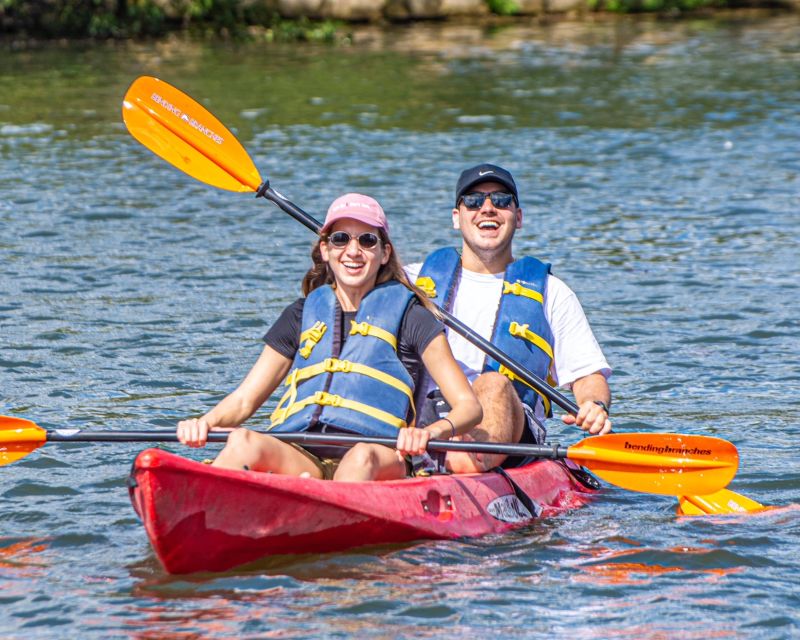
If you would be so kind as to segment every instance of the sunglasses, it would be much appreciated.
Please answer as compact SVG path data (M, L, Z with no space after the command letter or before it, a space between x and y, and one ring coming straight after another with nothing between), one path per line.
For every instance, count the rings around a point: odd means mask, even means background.
M337 248L344 248L348 246L353 237L348 232L342 231L338 231L328 235L327 240L331 245ZM362 249L371 249L377 246L379 239L377 234L370 232L365 232L356 237L359 245Z
M469 209L474 210L482 207L487 197L491 200L492 205L501 209L508 209L514 199L513 194L499 191L490 193L478 191L462 195L461 202Z

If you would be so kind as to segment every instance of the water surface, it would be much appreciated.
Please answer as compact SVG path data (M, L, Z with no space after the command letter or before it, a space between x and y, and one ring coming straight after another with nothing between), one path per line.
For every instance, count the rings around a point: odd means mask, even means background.
M210 44L180 41L139 44L50 46L2 52L0 65L0 413L24 416L47 428L160 429L209 408L238 382L258 355L262 332L298 293L312 236L270 204L200 185L154 157L126 134L120 118L121 97L135 76L154 74L192 94L234 130L273 186L319 218L333 197L349 189L369 192L386 205L403 259L413 261L457 238L448 225L454 180L464 166L490 160L511 168L520 186L525 218L516 249L547 259L579 295L613 368L614 415L618 428L717 435L736 443L743 462L732 489L767 504L800 503L797 442L800 387L798 272L800 19L767 17L659 23L624 21L483 29L476 26L356 29L351 47ZM0 634L4 637L428 637L485 635L625 638L794 637L800 632L796 579L800 517L794 507L748 518L676 519L673 500L608 488L593 505L501 537L276 560L220 575L168 577L159 566L126 497L125 476L141 444L51 445L0 471ZM553 441L573 443L579 435L554 420L549 427Z

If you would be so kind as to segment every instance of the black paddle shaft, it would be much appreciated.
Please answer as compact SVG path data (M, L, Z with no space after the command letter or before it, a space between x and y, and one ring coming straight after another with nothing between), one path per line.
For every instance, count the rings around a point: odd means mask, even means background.
M445 451L458 451L558 459L567 458L567 449L560 445L536 445L430 440L427 447L430 450ZM46 441L52 442L178 442L176 431L166 430L132 431L51 430L46 432ZM358 443L376 444L393 447L397 444L395 438L354 435L311 433L300 433L271 433L267 434L285 442L307 445L333 445L352 446ZM225 432L210 432L207 438L209 442L225 442L229 434Z
M550 386L528 369L510 358L490 342L483 338L444 309L437 307L442 315L444 323L474 345L513 372L519 379L547 397L558 406L572 414L577 415L579 408L574 402ZM281 194L271 188L268 180L262 184L255 197L263 197L269 200L318 235L322 227L319 221L301 209Z

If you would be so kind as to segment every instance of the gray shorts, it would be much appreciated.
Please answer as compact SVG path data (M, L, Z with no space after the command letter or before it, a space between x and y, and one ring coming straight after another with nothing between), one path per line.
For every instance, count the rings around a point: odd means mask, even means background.
M546 439L547 432L545 427L535 415L533 408L523 402L522 404L526 420L526 429L521 439L521 442L531 444L544 444Z

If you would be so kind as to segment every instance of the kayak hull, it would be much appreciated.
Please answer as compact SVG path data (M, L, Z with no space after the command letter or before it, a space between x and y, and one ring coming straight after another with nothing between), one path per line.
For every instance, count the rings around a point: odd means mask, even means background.
M219 469L157 449L147 449L136 458L129 483L132 504L142 520L155 553L166 570L173 574L224 570L271 555L338 551L365 545L400 543L424 539L451 539L500 533L522 525L531 519L507 479L496 473L436 476L381 482L342 483L274 474ZM539 515L546 516L587 503L595 492L575 479L563 462L540 460L507 473L534 502Z

